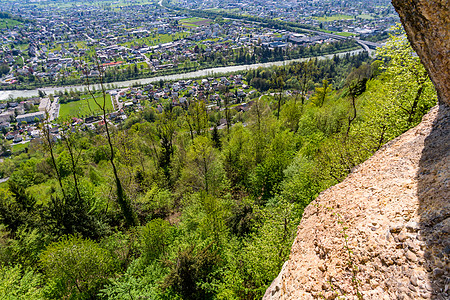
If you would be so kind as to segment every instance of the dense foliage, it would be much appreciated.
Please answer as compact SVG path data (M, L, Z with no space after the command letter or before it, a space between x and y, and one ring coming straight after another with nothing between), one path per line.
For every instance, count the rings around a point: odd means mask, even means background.
M304 208L323 190L340 181L357 165L369 157L385 143L420 122L422 115L436 103L435 91L424 69L404 38L395 37L379 53L379 60L345 57L323 62L315 61L247 72L246 79L262 92L268 91L267 95L255 98L250 110L242 112L227 108L216 112L207 110L204 102L198 100L187 108L167 106L163 113L155 113L150 107L133 115L119 128L100 126L94 131L74 130L67 126L59 143L51 140L33 144L29 150L2 163L1 171L11 179L0 187L0 297L32 299L139 299L259 299L286 260ZM117 198L125 199L131 206L124 210ZM219 131L216 127L224 118L229 125Z

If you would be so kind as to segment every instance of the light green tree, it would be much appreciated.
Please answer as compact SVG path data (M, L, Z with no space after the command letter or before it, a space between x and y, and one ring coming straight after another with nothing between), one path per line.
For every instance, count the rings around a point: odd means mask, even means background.
M325 79L324 79L321 87L316 87L315 92L315 93L310 99L313 104L321 108L329 96L332 90L332 85Z
M197 136L193 142L187 153L187 161L182 173L181 184L189 186L194 191L204 190L208 193L213 194L218 194L225 184L225 173L222 166L217 158L218 156L218 151L214 148L211 140L204 136Z
M25 270L19 265L14 266L0 266L0 299L31 300L44 299L44 295L42 287L43 283L43 276L30 270Z
M152 261L165 254L168 250L168 246L174 238L174 228L170 225L168 221L160 219L154 219L148 223L142 228L140 238L140 248L142 255L142 257L146 263L150 263Z
M382 67L385 69L382 79L385 79L386 91L385 97L391 100L403 114L405 118L407 126L411 126L420 122L420 117L431 107L436 103L435 90L426 70L421 63L419 58L411 47L403 30L398 25L397 30L399 34L391 36L386 45L377 51L377 56L384 58L385 63Z
M96 242L75 236L65 236L60 241L50 244L40 256L40 263L46 274L55 284L55 296L62 298L74 293L81 297L93 297L112 274L114 270L114 262L110 254L107 250L101 248Z
M386 45L378 50L377 55L385 60L374 62L372 68L380 69L385 71L378 78L371 80L367 83L367 91L362 95L360 100L363 105L362 117L364 122L354 123L355 135L364 136L366 143L365 148L372 152L380 149L382 145L420 122L422 117L437 101L437 96L434 87L418 57L412 49L403 31L398 28L399 34L391 36Z

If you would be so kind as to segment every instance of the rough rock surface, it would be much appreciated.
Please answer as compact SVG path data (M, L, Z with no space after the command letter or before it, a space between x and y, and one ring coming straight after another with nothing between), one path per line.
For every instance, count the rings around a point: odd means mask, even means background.
M305 211L294 243L289 261L285 263L281 272L266 292L264 299L412 299L450 299L450 107L450 51L450 6L448 0L392 0L406 30L409 40L425 66L437 90L441 105L434 108L424 118L421 124L386 145L371 158L359 166L341 183L323 192Z
M264 299L358 299L357 291L366 299L450 299L450 236L450 108L443 104L434 108L424 118L421 124L387 144L368 160L359 166L341 183L325 191L307 207L297 233L289 261L283 266L283 270L267 291Z
M440 101L446 102L450 106L450 12L450 4L449 0L392 0L392 3L399 14L412 46L418 54L428 71L432 80L436 87Z

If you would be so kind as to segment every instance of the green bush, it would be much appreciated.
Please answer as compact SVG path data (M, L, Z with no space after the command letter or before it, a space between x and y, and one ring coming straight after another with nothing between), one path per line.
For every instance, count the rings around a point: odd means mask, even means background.
M7 231L4 225L0 225L0 263L19 265L32 268L36 265L39 259L39 254L45 247L49 243L50 237L42 233L36 228L30 229L25 226L20 227L14 234L14 238L11 238L11 233Z
M99 296L105 299L112 300L123 300L146 299L161 299L160 290L157 281L160 279L162 271L155 263L146 267L144 272L142 272L144 276L137 275L135 271L137 270L141 270L139 260L135 260L134 262L138 262L131 265L123 276L116 278L110 280L109 284L105 286L105 288L100 291ZM175 299L172 297L167 297L163 299Z
M17 265L13 267L7 266L0 266L0 299L11 300L27 300L44 299L43 295L43 291L40 287L42 286L43 281L42 276L33 272L34 271L23 270L20 265Z
M172 241L174 237L174 228L170 225L168 221L160 219L154 219L148 223L142 228L141 235L141 252L145 262L149 262L159 257L167 251L167 247Z
M169 190L159 188L156 184L154 184L147 192L144 197L140 198L142 213L148 217L146 218L164 218L168 216L172 210L174 205L174 198L172 194Z
M169 273L165 278L162 287L168 293L172 292L184 299L214 299L214 295L210 288L211 283L215 281L218 274L216 272L221 262L220 255L212 242L205 247L192 245L183 250L179 251L175 259L165 263L169 269Z
M67 297L73 299L84 299L94 297L110 276L112 276L114 271L114 262L109 252L101 247L94 241L75 236L65 236L57 242L50 244L40 257L41 265L48 277L56 283L53 292L55 297Z

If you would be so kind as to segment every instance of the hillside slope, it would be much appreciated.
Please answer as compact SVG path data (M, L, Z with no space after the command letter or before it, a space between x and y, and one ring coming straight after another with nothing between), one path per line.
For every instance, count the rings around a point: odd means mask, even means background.
M341 183L325 191L305 210L289 260L267 291L263 299L343 299L450 299L450 271L450 107L449 67L450 63L449 25L450 11L446 0L392 0L393 4L398 12L412 45L424 64L437 90L440 105L433 108L423 119L422 123L386 145L371 158L359 166Z
M367 161L359 166L341 183L323 192L305 211L290 257L279 276L268 290L264 299L315 299L323 297L333 299L338 296L356 297L357 289L365 299L449 299L450 211L450 110L447 105L435 106L424 118L421 124L386 145Z

